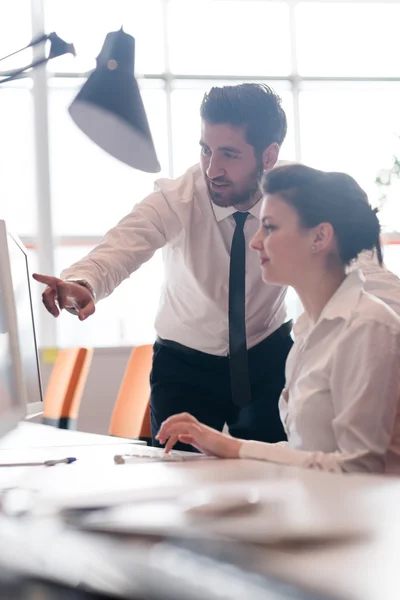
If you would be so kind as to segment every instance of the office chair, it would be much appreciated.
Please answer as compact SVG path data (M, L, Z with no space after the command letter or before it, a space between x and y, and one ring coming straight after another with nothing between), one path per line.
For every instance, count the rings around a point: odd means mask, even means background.
M93 349L77 347L77 348L63 349L59 351L49 380L44 399L44 406L43 423L65 429L76 429L77 419L80 405L89 370L93 355Z
M135 347L132 351L121 383L110 422L109 433L111 435L128 438L138 438L149 442L151 438L150 413L150 383L149 379L152 366L152 357L153 353L152 344Z

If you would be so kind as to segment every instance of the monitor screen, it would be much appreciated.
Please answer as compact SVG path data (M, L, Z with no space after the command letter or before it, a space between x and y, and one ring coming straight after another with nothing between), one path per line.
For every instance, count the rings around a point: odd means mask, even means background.
M13 284L14 298L16 309L18 330L20 345L20 351L27 402L27 413L31 414L43 411L41 378L35 329L27 254L26 249L17 237L8 233L8 244L10 267Z
M0 437L16 426L19 421L25 414L25 387L23 383L22 366L19 350L19 339L13 291L13 286L8 258L7 235L4 221L0 221Z

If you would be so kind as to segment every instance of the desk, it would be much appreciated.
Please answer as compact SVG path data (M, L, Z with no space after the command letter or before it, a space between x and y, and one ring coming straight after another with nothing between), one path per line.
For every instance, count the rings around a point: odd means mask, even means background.
M88 433L57 428L36 423L25 422L21 421L15 430L10 433L0 440L0 450L28 448L44 448L55 447L113 445L122 443L145 444L143 441L97 434Z
M54 428L50 426L26 422L21 422L16 429L0 440L0 463L7 464L14 463L35 462L65 458L71 456L76 457L78 468L73 470L54 470L50 475L48 467L30 467L0 468L0 490L18 485L38 491L43 491L52 488L59 488L60 495L67 486L70 491L75 490L79 491L79 485L76 479L76 473L81 474L88 489L93 490L96 484L103 490L106 483L103 477L102 467L108 465L112 467L114 455L128 453L133 445L146 445L143 441ZM70 486L68 476L72 481Z
M175 487L177 494L197 486L217 483L267 481L278 483L289 480L300 483L307 493L303 500L305 510L311 501L330 506L333 517L342 515L350 505L364 515L371 528L369 535L359 539L331 544L288 545L279 547L257 546L253 565L260 571L274 574L347 600L398 600L400 596L400 584L398 575L400 563L400 480L386 477L336 475L281 466L259 461L239 460L215 460L204 462L164 463L125 465L114 465L113 458L114 443L109 440L102 447L92 448L99 458L98 462L90 460L90 468L84 469L85 459L46 471L46 477L50 474L62 484L60 494L72 498L78 489L82 492L82 485L89 491L103 492L109 488L122 494L152 489L157 490L166 486ZM99 538L90 534L79 534L77 548L83 548ZM114 538L110 558L126 547L127 540ZM143 540L131 540L129 547L133 557L136 542L139 555L142 551ZM43 485L43 497L52 495L55 490ZM70 446L70 453L92 451ZM99 481L99 471L102 475Z

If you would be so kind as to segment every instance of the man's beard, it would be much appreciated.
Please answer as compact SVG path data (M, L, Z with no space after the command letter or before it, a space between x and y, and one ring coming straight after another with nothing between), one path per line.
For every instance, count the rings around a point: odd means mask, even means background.
M212 201L215 205L222 207L226 207L246 205L260 193L259 186L263 172L263 165L259 165L255 170L251 176L249 176L249 181L245 190L238 192L232 191L229 195L212 190L210 181L206 178L206 182L209 194ZM219 182L218 177L214 181Z

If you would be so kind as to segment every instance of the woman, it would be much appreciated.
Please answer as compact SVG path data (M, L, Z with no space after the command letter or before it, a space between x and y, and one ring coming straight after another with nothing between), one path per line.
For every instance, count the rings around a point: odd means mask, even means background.
M364 291L362 275L357 271L347 274L347 266L364 250L374 249L380 264L382 260L379 238L380 226L376 214L365 200L365 193L350 176L339 173L327 173L299 165L287 165L268 172L264 177L262 185L264 195L260 228L250 245L259 252L263 279L271 283L293 286L299 296L305 311L294 326L295 342L286 363L286 384L280 399L280 413L289 441L273 444L235 439L207 427L188 414L175 415L164 422L157 437L170 450L177 440L191 444L203 452L226 458L253 458L332 471L400 472L400 423L399 412L400 382L400 318L382 302Z

